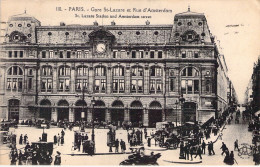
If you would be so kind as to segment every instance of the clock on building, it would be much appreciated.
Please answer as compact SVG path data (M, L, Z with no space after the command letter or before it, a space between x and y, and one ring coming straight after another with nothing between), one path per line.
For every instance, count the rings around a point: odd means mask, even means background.
M98 43L96 46L96 51L99 53L104 53L106 50L106 45L103 43Z

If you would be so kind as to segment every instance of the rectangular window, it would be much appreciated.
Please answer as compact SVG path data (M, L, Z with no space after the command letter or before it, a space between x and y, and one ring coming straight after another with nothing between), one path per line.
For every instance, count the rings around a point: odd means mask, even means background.
M18 52L16 51L14 51L14 57L17 58L18 56Z
M77 79L76 82L75 87L76 85L76 91L81 91L82 87L82 83L80 79Z
M59 82L59 91L63 91L65 86L64 80L62 79L60 79Z
M12 82L11 84L11 78L8 78L7 81L7 90L11 90L11 86Z
M192 71L193 68L192 67L188 67L188 76L193 76L192 72L193 70Z
M87 79L83 79L83 87L86 91L88 88L88 83Z
M192 94L193 81L192 80L188 80L187 86L188 92L188 94Z
M199 53L198 52L194 52L194 58L199 58Z
M199 80L194 80L194 93L197 94L199 93Z
M113 51L113 58L117 58L117 54L118 52L117 51Z
M156 93L158 93L162 92L162 85L161 80L157 80L156 83Z
M101 81L101 92L104 93L105 93L106 89L106 81L107 80L103 79Z
M150 58L154 58L154 51L150 51Z
M31 69L29 69L29 75L33 75L33 70Z
M151 80L150 83L150 93L155 93L155 80Z
M47 83L47 81L46 80L42 80L41 85L41 91L44 92L46 91Z
M158 51L158 58L162 58L162 51Z
M82 76L83 75L83 71L82 67L78 67L80 68L77 68L77 74L78 76Z
M20 58L23 58L23 51L20 51Z
M173 92L174 90L174 78L170 78L170 91Z
M118 90L119 84L117 79L113 80L113 91L114 93L118 93Z
M137 88L137 84L136 80L132 80L131 88L131 92L134 93L136 93Z
M42 58L46 58L46 51L42 51Z
M156 68L156 76L162 76L162 69L160 68Z
M71 51L67 51L67 58L71 58Z
M63 51L60 51L59 54L59 58L64 58L63 55Z
M86 76L88 75L88 68L87 67L83 67L83 75Z
M136 58L136 51L132 51L132 58Z
M8 53L10 59L12 56L12 51L10 51Z
M52 79L48 79L47 82L47 91L50 92L52 91Z
M184 94L186 94L186 80L182 80L181 83L181 92Z
M126 52L127 51L121 51L120 55L122 55L119 57L123 58L126 58L127 57Z
M52 54L54 54L53 51L49 51L49 58L53 58L54 55Z
M12 89L15 90L17 89L17 79L15 78L13 78Z
M152 68L151 71L151 76L155 76L155 74L156 68Z
M186 58L186 52L184 52L186 51L182 52L182 58Z
M140 58L144 58L144 51L141 51L139 52Z
M89 51L87 50L84 51L85 57L86 58L90 57L89 56Z
M99 92L100 90L100 80L95 80L95 92Z
M32 88L32 78L29 78L28 81L28 90L31 90Z
M77 51L77 58L82 58L81 51Z
M69 91L70 89L70 80L69 79L65 79L65 91Z
M123 80L119 80L119 93L124 93L124 80L122 79Z
M138 93L142 93L143 91L143 80L138 80Z
M187 57L190 58L192 58L192 52L190 51L187 52Z

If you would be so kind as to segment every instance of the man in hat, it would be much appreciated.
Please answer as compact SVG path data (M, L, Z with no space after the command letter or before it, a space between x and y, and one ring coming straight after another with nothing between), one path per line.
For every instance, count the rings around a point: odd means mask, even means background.
M57 155L55 157L54 165L61 165L61 158L60 154L62 154L58 151L57 150Z

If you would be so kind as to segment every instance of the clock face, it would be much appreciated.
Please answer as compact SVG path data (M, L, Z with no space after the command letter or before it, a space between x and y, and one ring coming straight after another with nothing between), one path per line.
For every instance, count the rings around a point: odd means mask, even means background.
M106 45L103 43L98 43L96 47L96 51L99 53L104 53L106 50Z

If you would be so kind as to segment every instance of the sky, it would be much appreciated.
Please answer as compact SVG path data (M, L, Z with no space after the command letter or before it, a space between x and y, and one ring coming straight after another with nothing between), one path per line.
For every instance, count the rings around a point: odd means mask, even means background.
M260 0L123 0L101 1L93 0L0 0L0 22L6 22L10 16L23 13L26 9L26 13L33 16L41 21L41 25L59 25L60 22L64 22L67 24L73 24L92 25L95 20L101 25L109 25L111 21L115 21L117 25L144 25L146 20L149 20L151 25L162 24L173 24L174 15L183 12L187 11L189 5L191 11L205 14L211 32L216 38L216 42L220 44L223 53L228 67L228 75L232 82L236 90L240 102L243 102L244 94L250 78L252 74L254 62L256 62L260 53L260 44L259 40L260 34ZM126 15L152 16L150 18L129 19L109 18L76 18L75 14L81 15L82 14L88 15L103 14L108 15L121 14ZM157 9L165 9L170 10L173 12L133 12L133 8L140 9L142 11L146 8ZM112 9L125 9L125 12L103 12L104 8ZM83 7L85 11L71 11L77 7ZM91 9L102 10L102 12L97 12L91 11ZM56 11L56 7L61 7L63 11ZM5 25L1 24L1 29L5 29ZM127 9L131 9L131 12L126 12Z

